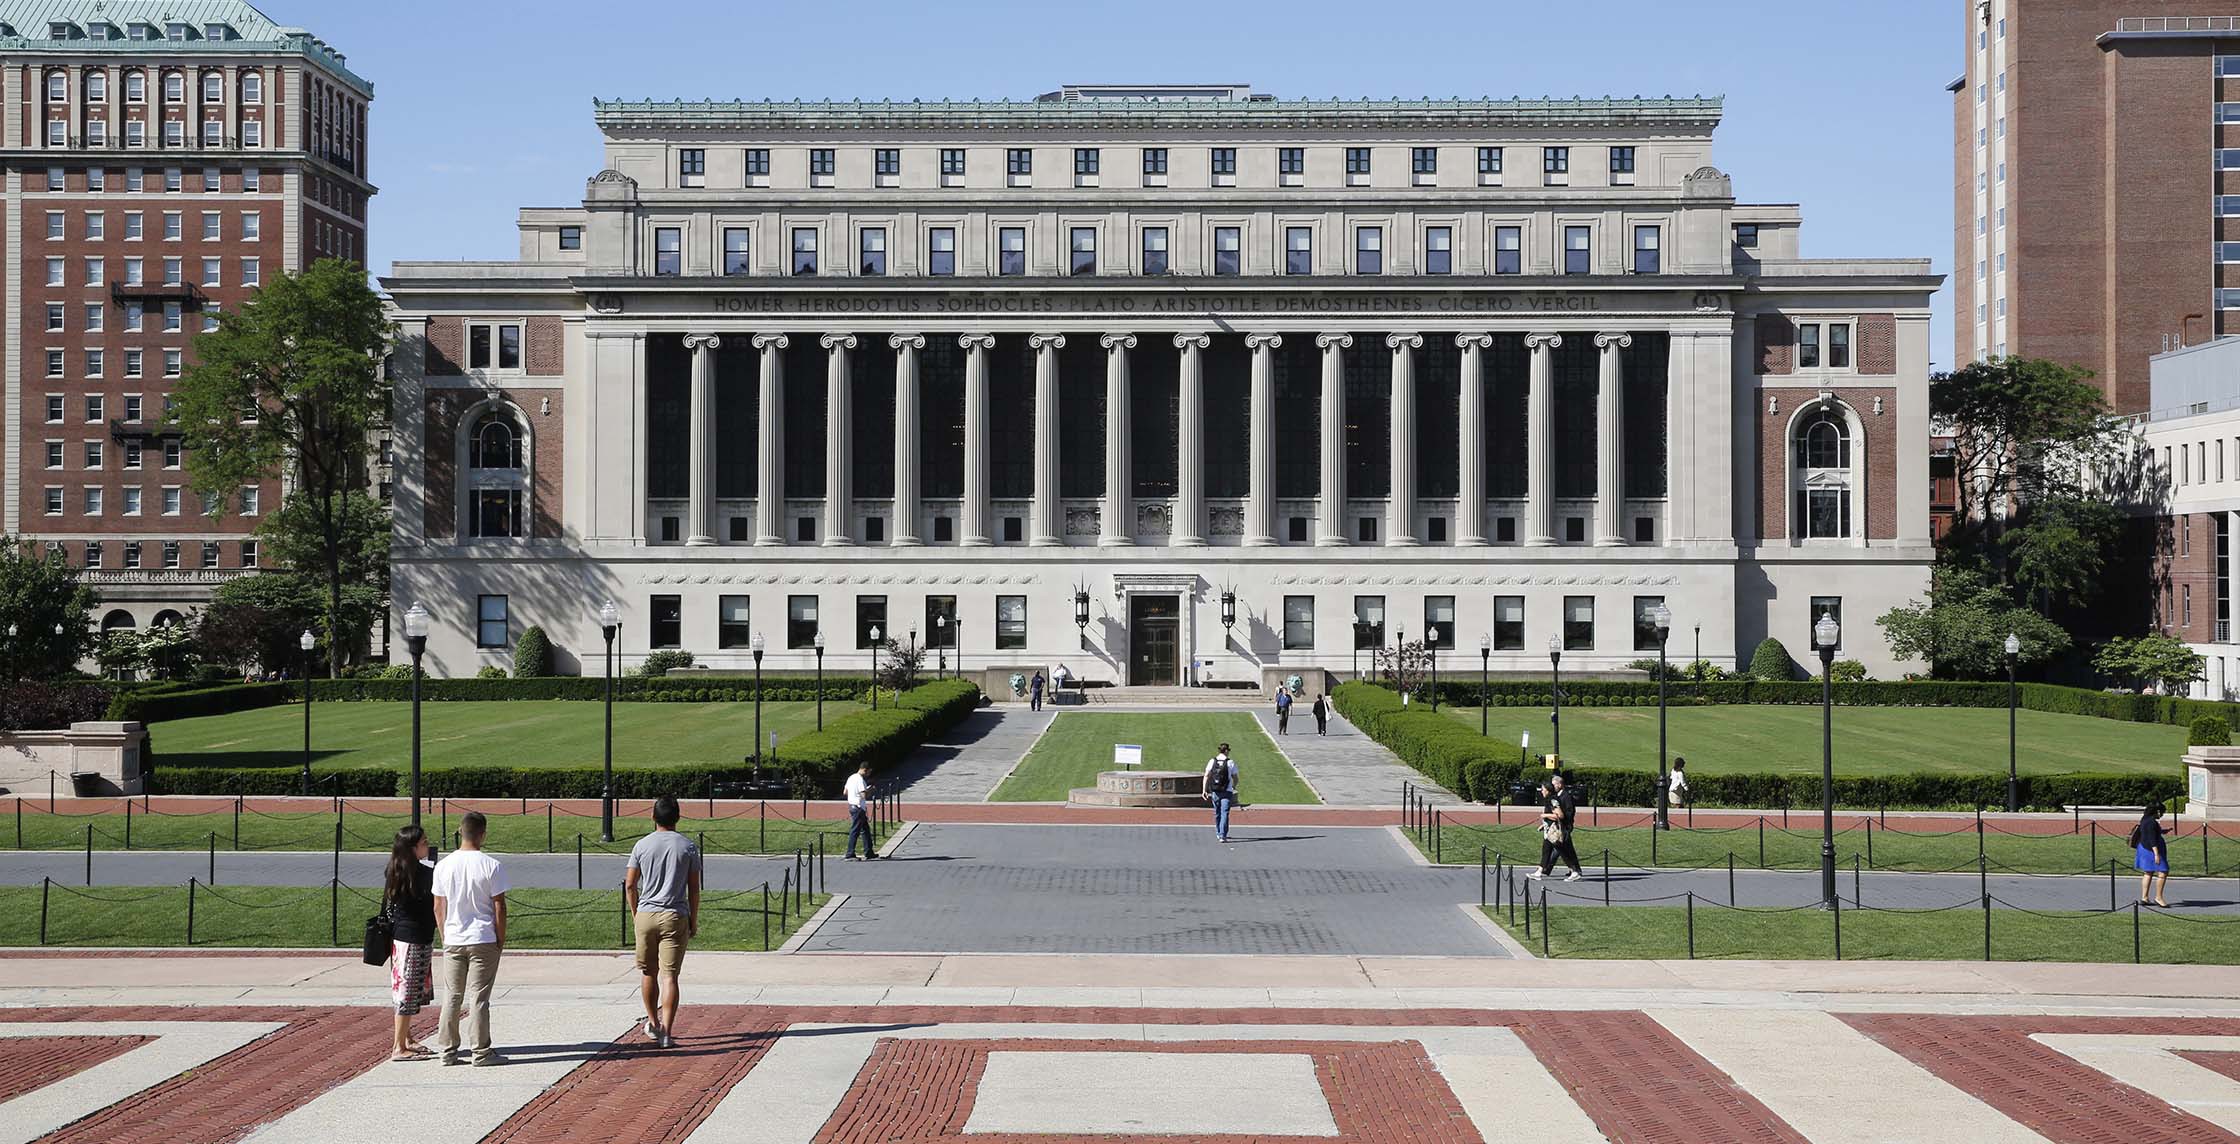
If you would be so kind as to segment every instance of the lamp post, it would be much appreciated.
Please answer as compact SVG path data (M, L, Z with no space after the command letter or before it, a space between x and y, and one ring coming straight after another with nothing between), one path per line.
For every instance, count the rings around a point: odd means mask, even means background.
M1814 640L1822 662L1823 696L1823 839L1821 851L1822 908L1836 909L1836 859L1833 838L1832 709L1832 665L1840 637L1840 625L1832 614L1824 613L1813 627Z
M817 730L822 731L822 711L823 701L822 680L825 639L820 630L813 635L813 645L815 657L817 699L816 703L817 719Z
M417 601L404 615L406 642L413 668L411 676L412 732L410 791L412 801L411 820L413 825L420 826L421 810L421 719L420 704L422 661L430 626L430 615Z
M878 703L879 682L877 678L877 661L882 631L879 626L875 625L870 628L868 633L871 643L871 708L877 711Z
M1074 595L1074 619L1077 626L1081 650L1087 651L1089 647L1086 635L1086 628L1090 619L1090 599L1086 590L1078 589Z
M1410 701L1409 678L1405 670L1404 646L1405 642L1404 627L1395 627L1393 632L1395 639L1391 660L1395 682L1402 696L1404 707Z
M949 617L944 613L936 616L934 638L937 650L937 680L946 678L946 652L948 648L948 630L950 623Z
M1233 628L1237 617L1235 592L1225 590L1220 597L1221 617L1225 635L1225 646L1233 644Z
M2009 774L2007 778L2005 808L2011 813L2020 811L2017 767L2016 732L2016 712L2018 704L2016 671L2021 642L2016 634L2009 632L2004 641L2005 661L2009 685Z
M314 635L306 629L299 637L299 646L303 653L304 684L303 689L303 743L301 793L308 796L312 793L311 720L311 654L316 642Z
M1560 638L1551 636L1548 642L1548 650L1551 663L1551 745L1550 754L1560 764L1560 714L1562 697L1560 687L1560 659L1562 648Z
M1657 634L1659 651L1657 680L1659 725L1657 809L1655 825L1656 829L1669 829L1669 781L1667 765L1666 711L1668 666L1666 648L1670 629L1671 613L1661 601L1651 609L1649 617Z
M765 648L765 642L760 632L755 632L750 643L755 670L754 758L758 779L762 749L762 664Z
M1482 633L1480 641L1481 659L1481 737L1488 735L1488 710L1491 638L1489 633Z
M612 720L614 676L614 643L619 630L619 608L610 598L601 604L598 619L604 642L604 730L601 842L613 842L613 803Z
M1435 623L1426 622L1426 645L1429 662L1430 685L1432 709L1436 714L1438 710L1439 699L1437 665L1437 648L1439 632Z

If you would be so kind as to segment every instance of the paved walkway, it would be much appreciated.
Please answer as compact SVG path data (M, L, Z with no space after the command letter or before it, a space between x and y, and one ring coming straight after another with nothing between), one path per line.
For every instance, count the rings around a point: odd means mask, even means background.
M1456 802L1456 796L1431 783L1425 776L1404 764L1383 746L1370 739L1333 710L1327 735L1316 735L1308 702L1295 705L1289 734L1278 736L1276 714L1265 706L1252 710L1255 718L1325 804L1335 806L1390 806L1400 803L1405 785L1413 783L1441 802Z
M1036 713L1024 705L998 705L977 710L933 741L918 747L897 767L879 778L883 789L902 792L911 802L980 802L986 800L1044 732L1058 711L1048 706Z

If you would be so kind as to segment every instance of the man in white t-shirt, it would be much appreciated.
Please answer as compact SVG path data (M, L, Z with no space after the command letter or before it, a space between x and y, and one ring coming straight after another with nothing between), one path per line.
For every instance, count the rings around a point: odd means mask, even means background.
M878 857L869 820L866 800L871 766L867 761L845 781L844 790L850 821L850 826L844 860L857 860L855 852L858 837L862 837L864 854L862 860L873 860Z
M462 1006L469 1012L472 1062L475 1067L503 1063L492 1047L489 1006L506 931L506 895L510 887L503 865L480 849L488 825L483 814L471 810L460 819L460 848L442 859L434 869L433 890L436 918L443 937L442 1007L436 1058L445 1066L459 1063L460 1036L459 1027Z

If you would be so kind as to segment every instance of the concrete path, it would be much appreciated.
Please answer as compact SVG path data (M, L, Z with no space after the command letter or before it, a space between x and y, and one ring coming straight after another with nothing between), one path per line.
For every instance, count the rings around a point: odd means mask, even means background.
M333 852L217 852L215 882L207 854L150 851L94 852L92 885L98 886L183 886L190 877L223 887L239 885L324 886L337 875L345 885L366 888L381 886L387 854L343 852L338 872ZM87 880L83 852L0 851L0 884L37 885L44 876L63 886L82 887ZM714 891L757 887L765 878L775 882L793 863L789 856L710 855L705 858L705 885ZM566 854L499 854L513 885L520 888L577 888L577 855ZM583 888L606 889L621 885L627 855L586 854L581 863ZM840 836L831 842L831 869L839 869Z
M1390 806L1400 803L1404 785L1412 783L1445 802L1457 801L1455 796L1431 783L1426 777L1398 760L1393 754L1332 711L1327 735L1316 735L1308 701L1294 707L1289 735L1277 735L1277 719L1271 707L1254 708L1253 716L1325 804L1340 806Z
M900 765L879 779L883 789L898 790L911 802L984 802L1044 732L1058 712L1049 706L1037 713L1022 705L999 705L978 710L940 736L914 750Z

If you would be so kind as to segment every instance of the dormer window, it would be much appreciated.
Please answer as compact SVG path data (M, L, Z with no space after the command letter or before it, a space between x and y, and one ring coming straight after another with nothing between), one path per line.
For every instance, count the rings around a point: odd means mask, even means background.
M66 40L75 38L76 28L72 23L65 21L54 21L49 24L47 39Z
M209 23L204 25L204 38L213 41L224 41L232 38L230 25L222 23Z
M135 41L146 41L156 38L154 34L155 30L152 25L144 23L129 23L127 27L127 39Z
M165 39L174 42L184 42L190 38L191 30L190 25L183 22L170 22L165 27Z

